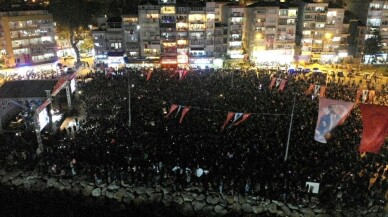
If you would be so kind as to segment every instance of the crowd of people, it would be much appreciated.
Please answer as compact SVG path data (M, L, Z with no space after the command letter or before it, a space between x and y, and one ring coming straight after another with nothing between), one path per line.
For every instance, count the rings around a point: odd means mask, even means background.
M216 70L211 73L196 73L190 72L181 80L178 72L169 70L154 69L149 80L145 79L150 70L134 69L126 69L107 76L105 73L94 73L80 79L78 86L81 93L79 99L86 107L86 119L79 121L74 138L70 138L62 133L45 140L45 151L38 157L31 151L33 160L41 171L56 175L84 176L98 184L106 183L126 186L155 185L169 186L176 191L190 186L199 186L208 191L218 192L222 195L242 194L297 203L307 200L312 193L306 182L315 182L320 184L318 195L320 202L333 207L338 203L350 206L385 203L385 194L388 189L386 177L386 157L387 152L385 148L378 154L361 155L358 151L362 129L359 108L355 108L344 124L336 128L327 144L319 143L313 140L318 110L319 99L306 96L305 92L310 83L327 82L318 77L293 76L268 70ZM357 90L363 83L336 79L328 80L326 97L336 99L355 102ZM237 126L229 126L222 130L221 128L229 111L245 113L252 113L248 120ZM273 76L288 80L284 91L268 88ZM388 95L384 91L386 86L376 88L376 104L388 105ZM180 125L181 109L166 117L172 104L191 107ZM295 106L289 144L288 159L284 160L290 124L290 119L294 100ZM129 126L129 104L131 113L131 126ZM91 78L92 82L82 82L87 78Z
M54 79L61 76L65 74L64 71L56 70L53 69L49 70L35 70L31 69L33 70L28 70L24 73L10 73L5 76L4 75L4 80L8 81L17 80L41 80Z

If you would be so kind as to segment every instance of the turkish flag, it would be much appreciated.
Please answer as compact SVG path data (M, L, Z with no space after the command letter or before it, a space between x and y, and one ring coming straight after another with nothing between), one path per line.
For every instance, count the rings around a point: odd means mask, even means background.
M222 127L222 130L224 130L224 129L228 123L233 117L235 113L233 112L228 112L226 121L224 123Z
M186 107L183 109L179 123L181 124L185 116L188 112L190 110L191 106L187 106L189 107Z
M281 91L283 91L285 87L287 80L284 80L284 78L281 82L278 90Z
M375 105L371 104L360 104L360 107L363 127L363 131L361 141L359 148L359 152L367 152L378 153L384 143L385 139L388 135L388 106Z
M172 112L173 113L179 106L180 105L172 104L170 108L169 112L166 117L166 118L170 116Z
M147 76L146 80L149 81L151 79L152 71L153 70L149 70L147 74Z
M325 97L326 86L321 86L320 91L320 97Z
M270 89L272 89L275 84L275 83L277 79L278 78L272 78L269 88Z
M309 88L305 91L305 94L308 95L312 94L312 92L315 86L314 84L310 84Z

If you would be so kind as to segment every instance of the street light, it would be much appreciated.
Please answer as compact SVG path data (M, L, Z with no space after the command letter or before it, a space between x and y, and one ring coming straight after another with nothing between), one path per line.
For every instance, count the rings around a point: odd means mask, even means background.
M130 81L130 77L129 70L127 70L127 81L128 97L128 126L131 127L131 93L130 88L131 90Z

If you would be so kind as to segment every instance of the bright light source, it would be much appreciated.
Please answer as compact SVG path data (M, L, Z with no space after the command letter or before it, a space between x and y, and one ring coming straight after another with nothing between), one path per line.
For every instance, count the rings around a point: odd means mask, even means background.
M327 39L331 39L333 35L331 34L333 33L328 32L326 33L325 34L325 38Z

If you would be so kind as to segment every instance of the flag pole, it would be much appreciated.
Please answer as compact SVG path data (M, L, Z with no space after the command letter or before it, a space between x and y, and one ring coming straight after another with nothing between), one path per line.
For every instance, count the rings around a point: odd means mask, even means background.
M296 99L296 95L294 95L294 100L292 110L290 123L289 128L287 141L287 145L285 154L284 161L287 161L288 156L289 146L290 139L292 126L293 120L294 111Z
M130 82L130 72L131 71L127 70L127 74L128 78L127 76L128 90L128 125L130 129L131 127L131 94L130 87L131 89Z

